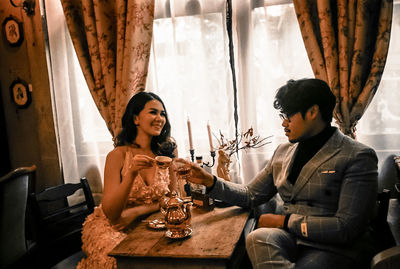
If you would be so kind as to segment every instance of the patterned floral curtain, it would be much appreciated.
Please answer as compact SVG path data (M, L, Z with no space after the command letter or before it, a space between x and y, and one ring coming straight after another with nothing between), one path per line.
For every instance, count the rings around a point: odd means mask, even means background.
M121 127L121 119L126 105L132 95L136 92L144 89L146 80L151 44L154 13L154 0L61 0L66 20L80 64L92 96L113 137L117 135Z
M337 99L337 103L334 114L337 123L343 133L355 138L355 128L358 121L362 116L375 94L379 85L385 65L388 51L391 27L393 0L293 0L294 6L307 52L315 77L326 81L330 86Z

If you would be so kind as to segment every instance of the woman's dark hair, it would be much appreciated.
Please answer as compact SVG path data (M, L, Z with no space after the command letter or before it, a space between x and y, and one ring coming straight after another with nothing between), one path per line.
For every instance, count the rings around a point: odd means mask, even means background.
M298 80L290 80L283 86L278 89L273 104L275 109L290 116L300 111L303 117L309 108L314 105L318 105L322 117L325 122L330 123L332 120L333 110L336 103L336 98L325 81L318 79L302 79Z
M164 103L159 96L153 93L149 92L139 92L132 97L128 103L122 118L122 131L117 135L116 140L116 146L129 145L133 143L136 138L137 134L137 127L134 123L134 116L137 116L144 108L147 103L152 100L156 100L160 102L164 108L166 121L164 126L159 136L153 136L150 147L153 153L157 155L162 155L166 156L175 157L174 152L176 145L172 138L170 136L171 131L171 127L165 107Z

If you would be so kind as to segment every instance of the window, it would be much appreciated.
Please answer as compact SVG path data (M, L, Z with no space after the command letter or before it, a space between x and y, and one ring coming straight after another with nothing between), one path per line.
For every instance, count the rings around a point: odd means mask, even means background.
M373 147L376 151L380 162L384 161L385 157L391 154L399 154L400 150L400 107L397 102L400 98L400 7L400 1L394 1L393 10L392 28L391 33L389 51L385 68L381 82L374 98L357 126L357 132L358 140Z
M207 122L209 122L214 134L218 134L220 129L224 134L232 136L234 129L233 115L232 78L229 63L229 53L227 49L227 38L225 28L224 1L214 1L204 2L209 9L197 10L196 15L186 16L185 5L181 5L183 1L176 2L172 7L160 4L164 1L156 1L156 14L168 14L172 10L170 17L156 18L153 25L153 40L147 85L147 90L156 92L164 101L171 121L172 129L172 136L177 140L179 156L189 155L188 135L186 121L189 116L191 123L195 152L195 156L204 156L205 160L211 155L208 141Z
M188 0L184 1L156 0L156 5L152 47L147 85L147 90L155 92L164 100L172 125L172 135L176 139L180 157L189 156L186 120L190 118L196 155L202 155L205 161L210 161L210 156L206 125L210 123L214 136L219 137L220 130L228 139L234 137L234 101L232 75L229 60L228 38L226 28L225 0ZM262 137L272 136L271 144L259 149L240 153L240 160L242 181L251 179L271 155L277 144L286 141L277 112L272 107L275 90L292 78L296 79L313 76L301 36L293 6L291 1L274 1L278 4L263 6L272 1L247 1L233 0L233 25L235 61L238 95L239 130L244 132L251 127ZM77 179L92 173L102 178L105 154L112 148L111 137L90 96L76 60L58 1L46 1L46 12L48 21L50 46L59 132L67 130L63 110L72 115L64 143L60 143L62 152L76 157L63 157L63 161L72 163L78 167L77 172L69 177ZM400 107L396 105L400 95L400 8L400 1L395 0L391 42L385 73L377 93L358 126L358 140L376 149L380 160L392 153L400 153ZM68 75L56 70L68 70ZM64 168L65 174L72 170ZM214 139L214 147L219 146Z

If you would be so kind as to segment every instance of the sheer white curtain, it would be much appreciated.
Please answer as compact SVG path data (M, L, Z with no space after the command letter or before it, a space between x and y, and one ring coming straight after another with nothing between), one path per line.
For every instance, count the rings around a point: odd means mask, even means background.
M47 21L49 53L50 76L52 80L53 96L53 104L56 129L58 133L59 154L65 183L74 182L78 182L81 177L85 176L88 180L97 203L99 201L102 190L102 184L105 156L113 147L112 138L92 99L85 80L81 71L65 21L60 1L48 0L44 1L45 12Z
M172 136L177 140L179 156L184 157L189 157L188 133L186 124L188 116L190 120L196 156L202 156L204 161L210 161L210 149L207 130L207 122L209 122L213 133L218 136L220 131L228 137L232 137L234 132L233 107L233 91L231 70L229 64L228 38L226 33L225 0L178 0L156 0L152 50L150 60L147 90L157 93L164 101L171 121L172 129ZM218 148L218 142L214 137L213 146Z
M242 152L241 156L243 181L247 182L260 170L271 156L277 145L287 140L283 133L278 113L273 107L273 101L276 90L290 79L297 79L307 77L313 77L313 75L302 40L295 13L291 1L254 1L233 1L236 39L239 68L237 69L239 76L239 98L240 106L239 117L240 129L245 130L251 126L255 129L256 133L264 137L272 136L269 144L259 149Z

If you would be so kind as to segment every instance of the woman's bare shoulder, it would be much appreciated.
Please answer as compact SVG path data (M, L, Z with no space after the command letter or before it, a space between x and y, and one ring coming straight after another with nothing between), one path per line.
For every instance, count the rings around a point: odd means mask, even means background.
M137 154L144 154L141 149L134 146L128 145L123 145L125 146L120 146L116 147L111 151L107 154L107 158L125 158L125 156L127 152L131 152L134 157Z
M117 147L116 147L107 154L107 159L124 159L125 157L125 155L128 150L128 146L119 146Z

